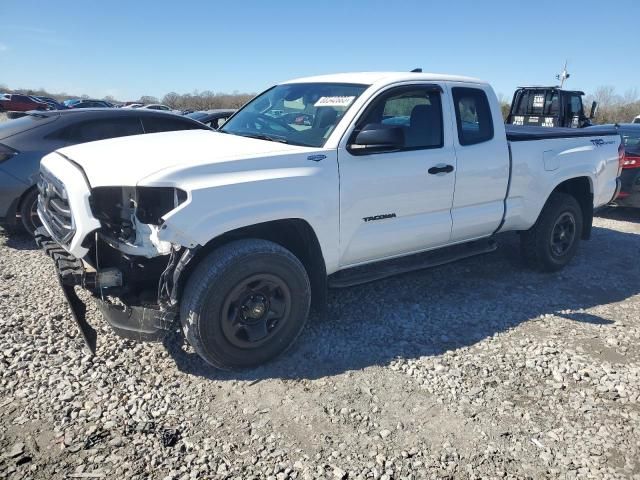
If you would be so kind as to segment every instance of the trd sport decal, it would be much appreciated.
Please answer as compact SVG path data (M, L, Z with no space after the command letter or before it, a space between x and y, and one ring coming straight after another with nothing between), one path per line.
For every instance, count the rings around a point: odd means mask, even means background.
M364 217L363 220L365 222L387 219L396 217L396 213L390 213L388 214L383 214L374 216Z
M589 141L594 145L594 146L599 147L606 145L615 143L616 142L612 140L610 141L605 141L602 139L593 139Z

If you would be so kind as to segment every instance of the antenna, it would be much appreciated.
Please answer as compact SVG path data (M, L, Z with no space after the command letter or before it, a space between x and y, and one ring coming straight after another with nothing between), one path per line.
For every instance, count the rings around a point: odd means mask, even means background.
M422 68L413 68L415 69L411 70L411 73L422 73Z
M561 73L557 75L556 74L556 79L560 80L560 88L562 88L564 83L570 76L570 75L567 70L567 61L565 61L564 67Z

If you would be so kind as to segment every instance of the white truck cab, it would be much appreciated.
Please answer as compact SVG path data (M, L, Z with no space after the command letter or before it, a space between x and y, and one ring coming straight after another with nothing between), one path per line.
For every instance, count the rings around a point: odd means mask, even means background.
M496 232L521 231L523 255L528 265L549 272L563 267L574 257L580 239L589 238L593 209L610 201L616 193L622 154L619 135L611 129L552 129L509 126L506 132L496 94L486 82L466 77L421 73L376 73L334 74L288 81L264 91L231 117L218 132L185 131L116 139L68 147L43 158L38 211L45 227L38 232L38 241L56 260L63 288L87 343L95 351L95 333L83 317L72 285L80 284L93 293L105 318L118 333L134 338L156 338L181 325L186 339L207 362L222 369L255 366L284 351L303 330L311 303L322 305L327 287L348 286L402 272L443 263L494 250Z

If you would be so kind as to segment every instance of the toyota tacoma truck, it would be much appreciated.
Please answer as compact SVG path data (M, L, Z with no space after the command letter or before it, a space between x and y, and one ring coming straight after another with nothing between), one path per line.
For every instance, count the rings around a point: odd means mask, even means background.
M302 332L311 306L322 307L329 287L346 287L495 250L497 232L519 231L525 264L542 271L558 271L574 258L580 241L590 237L594 209L611 201L617 192L624 152L619 134L612 128L572 129L510 126L505 130L497 97L488 83L472 78L412 72L341 74L298 79L273 86L248 103L215 132L197 130L119 138L63 148L42 158L38 212L44 226L37 233L38 243L55 260L60 284L87 345L95 353L96 332L85 319L85 306L73 287L89 289L105 319L117 333L132 339L158 339L181 328L185 338L205 361L218 368L254 367L285 351Z

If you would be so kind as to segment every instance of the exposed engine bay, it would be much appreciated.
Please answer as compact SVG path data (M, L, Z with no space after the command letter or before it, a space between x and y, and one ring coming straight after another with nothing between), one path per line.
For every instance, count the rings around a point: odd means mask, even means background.
M181 190L169 187L99 187L92 190L90 203L93 215L100 221L102 227L98 234L101 239L111 246L126 254L142 256L150 258L160 255L168 255L171 251L172 247L169 242L159 240L158 233L162 227L163 221L162 216L177 207L187 199L187 193Z

